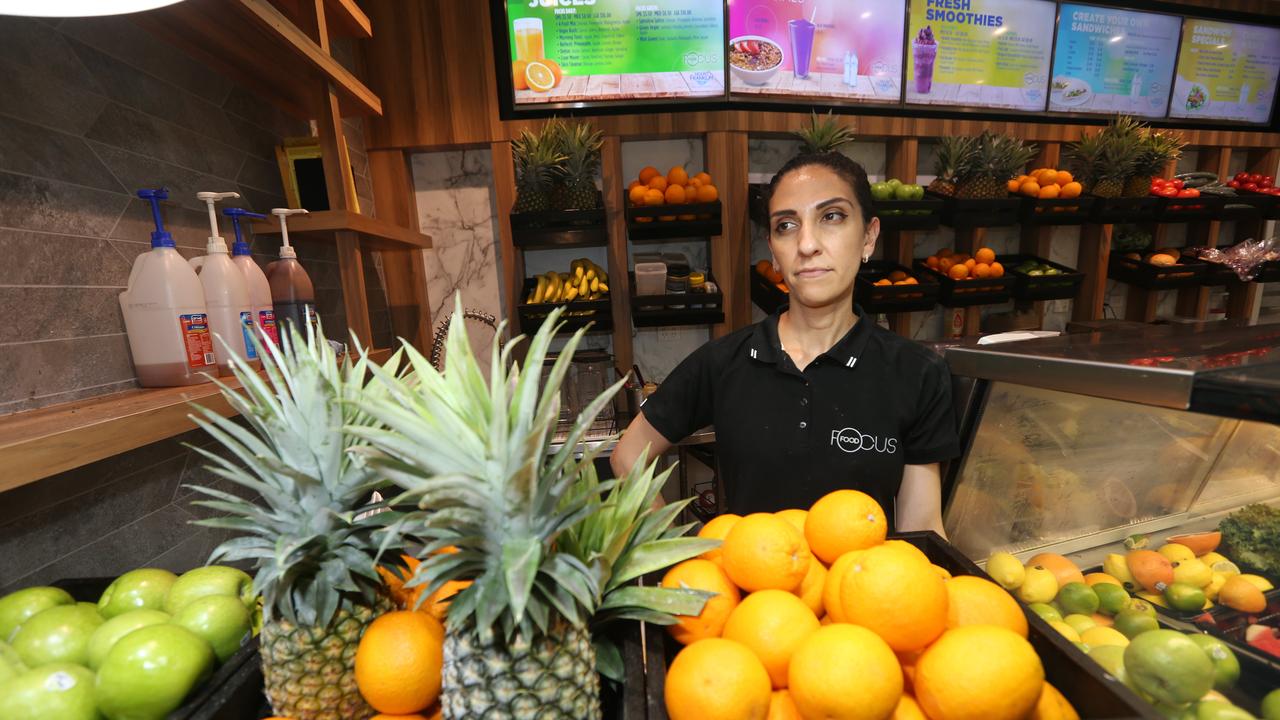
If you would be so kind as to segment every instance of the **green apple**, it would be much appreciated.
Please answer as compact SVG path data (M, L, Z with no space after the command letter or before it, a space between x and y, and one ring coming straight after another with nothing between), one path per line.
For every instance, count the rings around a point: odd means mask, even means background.
M27 667L34 668L51 663L66 662L83 665L87 662L89 641L93 633L104 621L93 605L77 603L52 607L33 616L20 627L12 642L13 647Z
M184 606L197 598L209 595L228 595L239 598L248 609L254 607L256 602L253 590L251 577L239 569L216 565L197 568L182 574L171 586L164 600L163 610L173 616Z
M1280 720L1280 689L1276 689L1269 692L1263 699L1261 704L1262 720Z
M891 178L885 183L889 186L896 192L897 188L903 184L899 179L895 178Z
M1188 637L1206 653L1214 666L1214 690L1223 691L1234 686L1241 674L1241 666L1233 651L1221 640L1212 636L1200 633L1189 633Z
M912 183L908 184L903 184L894 189L895 198L899 200L920 200L923 196L923 187L917 184Z
M211 673L215 662L213 650L207 642L187 629L171 623L139 628L117 641L104 658L97 674L94 697L100 712L114 720L160 720L180 706L188 694Z
M73 604L75 600L70 594L60 588L37 586L16 591L0 598L0 641L10 641L19 626L32 616L43 610L56 606Z
M1157 700L1173 706L1198 701L1214 686L1215 668L1207 654L1195 643L1181 633L1171 630L1161 629L1144 633L1134 638L1125 650L1124 663L1129 679L1139 688Z
M168 570L152 568L141 568L123 574L110 584L98 601L98 609L105 619L109 619L128 611L142 609L160 610L163 606L165 597L178 577Z
M0 683L0 718L11 720L101 720L102 716L96 709L94 701L94 674L82 666L70 663L53 663L24 673L16 677Z
M173 618L174 623L190 630L211 644L219 663L224 662L239 649L244 641L251 636L252 614L238 598L225 595L209 595L197 599L183 607Z
M27 668L13 648L6 643L0 641L0 683L11 678L26 672Z
M1196 720L1255 720L1253 715L1229 702L1220 700L1206 700L1195 704L1196 714Z
M124 636L142 627L169 622L171 616L158 610L142 609L124 613L111 618L98 627L90 638L87 663L88 667L94 670L98 668L112 646Z
M894 191L891 186L884 182L878 182L871 184L870 188L873 199L877 201L887 201L893 199L894 195Z

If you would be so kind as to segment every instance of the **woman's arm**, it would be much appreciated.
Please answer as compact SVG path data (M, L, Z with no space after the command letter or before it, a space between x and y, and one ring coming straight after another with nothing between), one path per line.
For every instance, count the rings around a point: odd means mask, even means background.
M905 465L900 489L896 499L896 526L898 531L933 530L945 539L946 535L943 525L941 513L941 492L940 465L936 463L922 465Z
M642 453L648 448L648 460L651 461L668 450L672 445L661 433L650 424L641 410L623 433L610 457L610 464L615 476L620 477L632 468Z

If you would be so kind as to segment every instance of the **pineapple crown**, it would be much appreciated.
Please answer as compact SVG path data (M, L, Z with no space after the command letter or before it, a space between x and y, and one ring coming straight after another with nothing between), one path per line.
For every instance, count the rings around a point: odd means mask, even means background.
M1163 172L1167 164L1180 158L1186 143L1180 135L1160 131L1148 128L1142 133L1135 156L1134 165L1134 173L1143 176L1156 176Z
M549 185L567 158L563 151L563 122L553 117L539 132L533 132L527 129L522 129L516 139L512 140L512 151L515 167L517 184L542 190Z
M719 541L682 537L690 526L670 527L688 501L653 510L651 504L670 472L655 474L656 465L640 462L621 479L601 481L593 471L597 448L575 459L575 452L596 416L622 385L622 380L590 403L576 419L560 450L550 453L559 413L559 389L585 328L575 333L555 360L545 384L539 377L564 308L554 310L531 340L523 369L510 358L517 341L492 350L490 378L486 381L471 350L458 303L447 344L446 367L442 374L410 346L403 347L412 372L404 377L370 367L388 394L361 404L362 409L382 423L349 428L376 448L375 463L404 492L394 504L416 504L418 511L382 513L388 544L407 534L422 539L421 564L407 587L426 585L426 596L453 579L473 582L451 600L447 622L451 630L471 629L486 643L498 632L508 641L517 631L546 633L560 618L580 627L610 619L637 618L669 625L674 615L698 615L707 595L701 591L638 587L628 582L714 548Z
M957 178L989 177L1001 183L1016 176L1036 154L1037 150L1036 146L1006 135L992 132L988 130L973 140L968 153L960 157L957 173Z
M939 139L934 168L936 177L946 180L955 179L964 161L974 150L977 139L972 137L962 136L944 136Z
M800 154L817 154L833 152L838 152L840 147L854 141L855 137L853 130L849 127L844 126L835 119L831 111L824 116L819 116L816 112L812 112L808 123L793 133L801 143Z
M199 525L229 530L240 534L215 548L209 562L251 561L256 569L253 588L264 597L265 618L281 617L296 624L327 626L341 608L374 603L382 585L374 566L379 554L378 523L364 515L382 507L367 500L382 481L365 456L351 451L365 442L344 427L370 427L377 422L358 406L386 392L382 385L366 381L372 362L364 353L353 365L349 356L340 361L320 330L308 325L305 339L291 326L288 340L278 346L269 338L254 338L265 369L265 379L240 357L232 355L233 372L242 385L241 393L216 380L228 404L244 419L244 425L199 405L191 418L217 441L229 458L201 447L192 448L211 462L210 472L259 496L257 503L216 488L197 485L187 486L207 498L193 503L226 514L194 522ZM384 372L393 374L400 361L400 352L388 359Z
M1064 153L1074 173L1080 176L1088 189L1101 180L1122 180L1134 172L1144 129L1143 125L1131 117L1121 115L1112 120L1108 125L1092 135L1082 135L1079 140L1068 145Z
M568 182L593 182L595 172L600 162L600 150L603 144L601 131L594 129L587 121L573 125L566 125L562 135L561 146L566 158L561 169L562 174Z

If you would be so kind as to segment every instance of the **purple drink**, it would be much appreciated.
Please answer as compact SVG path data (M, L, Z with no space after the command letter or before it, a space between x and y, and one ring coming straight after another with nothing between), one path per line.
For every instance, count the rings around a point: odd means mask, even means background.
M815 32L816 24L804 19L789 20L790 36L794 75L799 78L805 78L809 77L810 60Z
M926 94L931 91L934 64L938 48L930 26L926 26L920 30L912 44L913 56L915 89L917 93Z

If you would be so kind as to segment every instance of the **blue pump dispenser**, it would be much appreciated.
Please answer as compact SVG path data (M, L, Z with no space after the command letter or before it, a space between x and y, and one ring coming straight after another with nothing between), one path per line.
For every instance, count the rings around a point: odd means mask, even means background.
M251 253L249 243L243 239L240 221L241 217L246 217L260 219L264 219L268 217L267 215L253 212L239 208L225 208L222 213L231 219L235 236L232 251L232 256L249 256Z
M151 234L151 244L153 248L166 247L174 248L175 244L172 235L164 229L158 201L169 198L167 188L149 189L144 188L137 191L137 197L150 201L153 218L156 228Z

